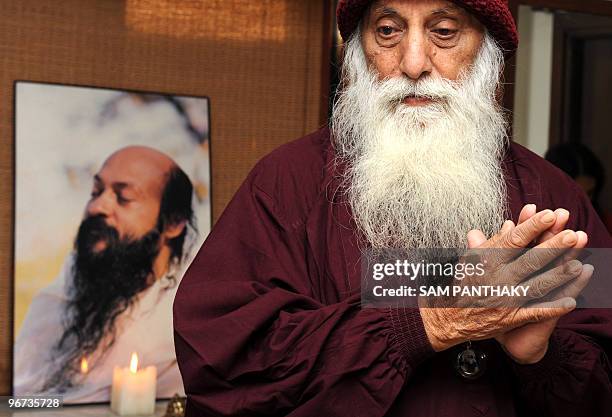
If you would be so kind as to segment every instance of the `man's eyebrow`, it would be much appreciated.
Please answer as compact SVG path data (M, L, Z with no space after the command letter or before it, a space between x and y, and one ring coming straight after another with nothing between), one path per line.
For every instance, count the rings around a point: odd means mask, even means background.
M113 182L112 187L115 192L119 191L123 191L124 189L128 189L138 194L142 194L139 188L135 185L131 183L127 182Z
M438 9L434 10L431 14L434 16L440 16L455 15L460 13L461 12L461 8L455 5L448 5L448 6Z
M127 182L115 182L111 184L112 189L116 192L120 192L126 189L132 190L138 194L142 194L140 188L134 184ZM93 178L95 184L99 184L104 186L104 180L96 173Z
M374 10L378 18L384 17L395 16L400 16L398 12L394 9L386 6L381 6L383 7L379 7Z

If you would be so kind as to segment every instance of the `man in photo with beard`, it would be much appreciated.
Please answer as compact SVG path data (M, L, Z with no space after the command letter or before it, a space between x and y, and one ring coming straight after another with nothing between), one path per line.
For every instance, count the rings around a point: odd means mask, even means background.
M508 139L506 117L498 102L504 61L513 55L518 44L515 23L504 0L340 0L337 12L339 28L346 43L341 86L329 127L274 150L255 166L213 229L181 283L174 306L177 357L188 398L186 417L267 415L312 416L607 416L612 415L612 315L606 310L575 310L575 299L591 278L593 267L569 260L545 282L539 272L543 259L533 258L514 273L533 275L543 294L553 291L557 296L536 308L412 308L362 309L360 304L361 260L366 250L434 248L527 248L534 242L541 248L611 247L612 242L588 200L575 184L544 160ZM487 369L474 376L455 366L468 346L487 354Z
M169 397L183 390L174 352L172 329L172 304L177 287L189 259L195 232L191 181L172 159L157 150L140 146L130 146L117 151L108 158L94 178L93 190L75 240L74 248L57 280L39 293L32 302L15 346L14 395L37 394L62 394L65 402L88 402L109 401L113 366L128 366L132 352L136 352L143 366L153 365L157 367L157 397Z

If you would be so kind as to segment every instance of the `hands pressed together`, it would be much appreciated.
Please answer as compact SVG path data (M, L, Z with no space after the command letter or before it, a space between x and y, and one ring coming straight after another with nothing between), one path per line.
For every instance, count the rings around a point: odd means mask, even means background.
M546 353L550 337L559 319L576 307L576 298L588 283L593 273L594 268L575 259L576 249L583 249L589 240L585 232L565 230L570 214L566 209L536 211L536 205L526 205L522 210L516 225L510 220L506 221L499 232L488 241L482 231L472 230L467 235L469 249L501 249L516 250L528 248L533 242L535 248L524 251L516 258L498 256L495 263L488 265L487 272L482 281L516 285L529 285L528 297L520 305L497 306L493 300L480 306L433 308L421 306L420 313L429 339L435 351L442 351L463 342L495 338L514 361L521 364L531 364L540 361ZM552 263L554 267L546 271L541 270Z

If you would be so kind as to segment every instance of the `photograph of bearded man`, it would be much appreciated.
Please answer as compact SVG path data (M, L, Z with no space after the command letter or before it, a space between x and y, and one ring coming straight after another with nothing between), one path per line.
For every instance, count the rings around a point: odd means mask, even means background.
M210 220L207 135L203 119L207 117L207 99L203 99L34 83L21 83L17 85L16 154L15 297L13 364L13 395L61 395L65 403L92 403L109 401L114 367L128 367L133 351L138 355L139 368L153 366L157 369L156 398L168 398L184 392L173 345L172 306L177 288L199 245L207 233ZM43 217L35 200L46 201Z
M183 246L195 219L191 205L193 188L188 176L167 156L150 148L133 146L121 149L109 157L94 178L93 189L75 240L74 249L57 281L37 295L30 306L15 346L15 394L52 393L63 394L65 401L108 401L113 366L127 362L135 350L144 364L155 364L158 368L158 396L169 397L182 389L172 345L171 306L183 266ZM83 359L89 363L87 372L81 369Z

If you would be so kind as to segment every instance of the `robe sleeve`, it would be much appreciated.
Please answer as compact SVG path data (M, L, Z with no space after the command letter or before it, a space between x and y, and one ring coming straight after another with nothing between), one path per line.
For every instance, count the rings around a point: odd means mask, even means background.
M512 364L518 380L522 403L530 412L542 416L558 417L565 416L580 416L599 417L612 416L612 365L610 361L612 353L612 309L579 309L561 319L550 340L549 349L541 361L532 365L524 365ZM598 248L612 248L610 236L585 195L572 183L568 192L573 197L574 205L567 205L572 220L569 226L572 230L585 230L589 237L589 247ZM612 279L612 277L597 277L601 279Z
M325 304L317 294L307 236L280 212L271 192L262 189L257 180L262 170L259 163L241 187L203 245L180 285L174 304L174 321L176 354L188 398L186 416L272 416L276 415L303 416L383 416L417 365L432 353L418 310L400 309L381 310L361 309L358 295L334 304Z

